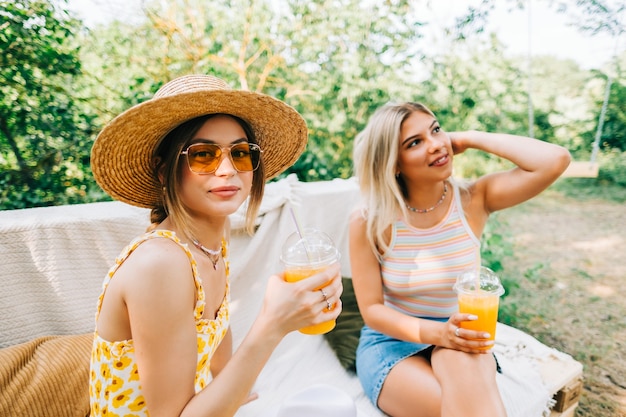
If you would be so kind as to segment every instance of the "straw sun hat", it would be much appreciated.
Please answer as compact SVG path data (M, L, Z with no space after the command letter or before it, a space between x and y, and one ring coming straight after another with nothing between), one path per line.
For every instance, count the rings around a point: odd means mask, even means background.
M188 75L170 81L157 91L153 98L128 109L110 122L100 133L94 143L91 154L91 166L95 179L102 189L114 198L132 205L151 208L161 201L161 185L153 173L153 153L162 139L172 130L185 121L207 114L220 113L235 115L249 123L263 152L262 157L265 166L266 180L273 178L293 164L304 150L307 140L307 129L305 121L297 111L283 102L267 95L248 91L230 89L222 79L208 75Z

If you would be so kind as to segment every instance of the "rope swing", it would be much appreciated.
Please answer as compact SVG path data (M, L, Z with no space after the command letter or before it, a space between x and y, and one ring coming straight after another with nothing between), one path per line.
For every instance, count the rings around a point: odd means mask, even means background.
M572 161L567 169L560 177L581 178L597 178L599 171L599 164L597 161L597 157L599 150L600 141L602 134L604 121L610 95L610 92L613 80L613 76L608 74L604 97L594 141L592 145L592 153L589 161ZM528 0L528 97L528 114L529 136L533 137L534 116L533 111L531 86L532 76L531 36L532 26L532 19L531 6L532 0ZM618 27L619 32L615 34L615 47L613 55L613 60L617 68L617 55L620 31Z
M611 87L613 82L613 76L609 73L607 77L603 102L600 113L595 138L592 147L591 157L589 162L577 161L572 161L567 169L561 177L598 178L599 164L597 161L597 157L599 150L600 140L602 135L604 122L610 94ZM619 43L619 38L621 34L621 21L616 34L615 32L615 45L612 57L616 68L618 67L617 62L617 55Z

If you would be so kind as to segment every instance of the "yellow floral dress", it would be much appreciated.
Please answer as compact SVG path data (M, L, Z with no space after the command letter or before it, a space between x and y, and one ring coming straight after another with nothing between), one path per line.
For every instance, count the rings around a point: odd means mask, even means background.
M110 342L101 338L95 329L91 358L89 391L91 416L149 416L142 392L140 377L138 373L133 341L129 340ZM226 268L227 283L223 301L214 320L202 319L205 306L205 294L197 270L197 264L187 245L182 243L172 231L156 230L138 237L127 246L116 260L116 264L110 269L104 280L101 294L97 301L96 321L99 315L105 291L118 268L139 245L147 240L155 238L167 238L177 243L185 251L190 261L197 294L197 300L194 313L196 322L198 355L195 382L196 393L204 388L211 379L210 360L227 332L229 321L229 309L230 293L228 277L229 273L229 264L227 260L227 242L222 238L222 254Z

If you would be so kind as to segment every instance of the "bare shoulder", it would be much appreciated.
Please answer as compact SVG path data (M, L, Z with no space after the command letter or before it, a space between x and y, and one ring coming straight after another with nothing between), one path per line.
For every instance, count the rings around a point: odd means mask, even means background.
M140 244L130 255L119 269L118 273L126 276L125 280L129 285L141 287L154 287L156 283L162 288L169 288L181 282L170 278L174 276L180 276L185 274L192 275L191 267L189 258L183 249L176 243L168 239L162 238L150 239ZM193 285L193 280L189 280Z
M484 198L485 191L490 175L486 175L472 181L464 179L454 181L454 185L458 190L460 201L464 211L470 210L477 205L482 205L480 203Z
M163 267L173 264L178 264L182 262L189 263L189 258L181 246L172 240L164 238L156 238L147 240L139 245L132 253L129 259L133 258L135 262L141 263L148 267L152 266Z
M349 222L351 227L365 227L365 226L367 222L364 209L362 207L358 207L352 211L349 216Z

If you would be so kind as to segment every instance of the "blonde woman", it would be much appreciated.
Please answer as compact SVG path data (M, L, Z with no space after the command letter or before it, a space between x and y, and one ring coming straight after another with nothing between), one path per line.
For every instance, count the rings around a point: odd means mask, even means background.
M523 202L537 195L555 181L570 163L569 151L557 145L521 136L473 131L445 133L433 113L421 103L387 104L376 111L355 141L354 163L364 203L350 218L350 259L355 292L360 310L365 322L357 352L357 372L366 393L374 404L392 417L486 416L506 416L506 410L496 384L497 361L490 351L481 349L492 345L487 334L460 328L460 323L476 317L458 313L457 299L452 287L458 272L480 264L480 237L490 214ZM460 186L452 178L454 155L471 148L509 160L516 166L512 169L484 176Z

